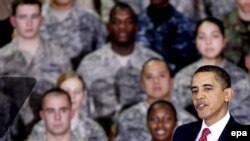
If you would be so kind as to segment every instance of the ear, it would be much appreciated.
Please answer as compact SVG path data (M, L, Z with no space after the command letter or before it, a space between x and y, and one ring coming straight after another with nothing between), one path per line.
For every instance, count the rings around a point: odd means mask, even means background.
M172 89L173 85L173 78L171 76L169 79L169 83L170 91Z
M44 120L44 114L42 110L39 112L39 114L41 119Z
M145 91L145 86L142 79L144 78L141 78L140 85L141 85L141 89L142 89L144 93Z
M226 46L228 41L227 38L224 37L224 39L223 44L224 44L223 48L225 49Z
M232 88L228 88L224 90L225 96L225 102L227 102L231 101L232 98L234 93Z
M16 28L16 21L14 16L11 16L10 18L10 22L13 27Z
M44 16L41 16L40 19L40 23L41 25L44 21Z
M249 72L250 70L250 56L248 55L245 56L245 62L244 60L245 66L248 70Z

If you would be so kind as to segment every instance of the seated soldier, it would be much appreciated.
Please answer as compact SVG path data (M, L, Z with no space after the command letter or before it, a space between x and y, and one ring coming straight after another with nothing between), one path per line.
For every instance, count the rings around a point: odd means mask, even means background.
M173 105L169 102L162 100L161 100L154 102L149 108L147 114L147 124L149 129L152 136L152 141L171 141L176 126L177 120L177 114L175 109Z

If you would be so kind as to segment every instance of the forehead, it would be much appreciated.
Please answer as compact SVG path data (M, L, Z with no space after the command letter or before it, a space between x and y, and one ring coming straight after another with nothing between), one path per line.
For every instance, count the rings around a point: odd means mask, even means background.
M146 65L144 69L144 73L149 73L155 71L161 71L168 72L168 69L165 63L161 61L152 61L150 62Z
M21 4L17 6L17 10L16 11L17 14L24 14L35 13L39 13L40 10L38 4Z
M199 31L211 31L211 29L215 30L219 32L220 32L218 25L214 23L209 21L206 21L202 23L199 27Z
M202 72L198 73L194 75L192 81L192 85L197 85L197 86L205 84L214 84L214 85L219 83L216 78L215 74L212 72Z
M70 104L66 95L56 95L50 94L52 95L47 95L44 99L43 107L56 107L54 108L59 107L70 106Z
M127 8L120 8L119 7L115 8L115 9L111 15L111 19L115 18L124 17L129 18L127 17L132 18L133 16L133 14L131 10Z
M157 105L154 107L153 108L150 112L149 114L151 115L160 114L169 114L167 115L171 114L172 115L173 113L172 108L171 110L170 106L166 105L159 104L161 105Z

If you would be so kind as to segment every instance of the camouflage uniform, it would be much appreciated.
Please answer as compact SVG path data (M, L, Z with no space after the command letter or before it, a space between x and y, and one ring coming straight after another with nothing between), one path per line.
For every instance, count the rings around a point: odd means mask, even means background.
M85 79L86 85L89 91L89 95L92 99L96 110L91 112L97 114L96 117L102 116L106 116L112 114L117 111L120 111L121 109L137 103L145 98L145 96L142 91L140 87L140 72L145 61L146 61L152 57L156 57L161 58L158 54L146 48L136 45L133 52L129 57L127 64L123 67L120 63L116 53L111 49L111 45L110 43L92 53L86 56L81 63L78 69L78 73Z
M250 90L248 78L247 74L241 69L235 65L231 63L226 60L223 60L223 61L219 66L224 69L228 72L231 78L231 83L234 90L234 95L231 101L230 100L229 108L230 112L238 122L243 123L249 122L247 118L249 117L249 109L250 108L245 105L241 104L250 94ZM172 96L173 100L179 105L183 107L186 107L193 104L192 103L191 82L191 81L193 74L195 70L202 66L200 61L198 61L184 68L179 72L178 72L174 78L173 91L175 92Z
M122 113L119 119L119 121L117 129L118 135L116 139L116 141L151 141L151 135L148 129L147 124L146 118L147 116L147 111L149 107L149 104L145 101L143 102L141 102L127 110ZM176 105L175 106L177 113L177 120L178 118L177 126L178 126L198 120L196 118L186 111Z
M56 80L61 73L67 71L71 69L71 67L69 59L65 58L65 54L60 49L60 48L54 45L43 40L41 40L41 44L38 48L35 55L32 59L30 64L28 64L22 52L18 48L16 40L14 40L2 48L1 47L0 54L0 75L5 76L28 77L34 77L37 81L37 82L33 91L34 95L31 96L37 96L42 94L46 90L55 86ZM23 109L23 114L24 118L28 123L32 119L33 115L30 113L28 113L32 111L24 111L28 107L27 103L22 107L27 107ZM38 108L36 102L30 101L34 104L32 108Z
M170 5L166 9L168 17L166 19L162 24L156 27L155 26L148 14L149 10L149 7L142 12L138 17L138 26L139 28L137 34L137 41L143 46L151 49L162 55L170 67L172 74L174 74L181 68L194 61L198 58L198 53L195 47L194 42L194 38L195 22L191 21L178 12Z
M170 0L170 3L181 13L190 18L194 20L199 20L208 16L213 16L220 19L224 17L226 14L233 10L236 6L235 0L184 0L186 1L180 0ZM197 4L197 10L195 9L196 1L199 1L199 4ZM207 12L206 10L207 8Z
M237 10L234 10L225 17L223 21L224 23L226 36L228 40L228 44L227 45L224 53L225 57L234 63L241 67L245 66L244 65L244 58L246 54L247 54L250 47L250 24L247 26L245 26L243 22L240 19L238 15Z
M82 8L75 5L72 8L69 14L63 21L59 21L52 13L50 8L48 5L44 5L43 10L43 14L45 18L45 21L41 27L41 34L43 38L53 42L54 43L59 45L71 59L78 58L75 60L73 60L74 66L76 68L82 57L104 44L106 40L106 36L107 32L105 26L102 22L101 19L92 13Z
M100 125L91 119L90 119L86 117L80 117L80 118L77 122L76 126L74 127L71 126L71 129L76 141L106 141L108 140L106 135L104 131L100 126ZM29 134L29 139L34 139L31 141L43 141L43 140L45 137L45 125L44 121L39 121L34 127L30 135Z
M139 14L142 10L148 6L149 2L149 0L101 0L101 14L103 21L108 22L109 18L110 11L113 6L115 5L115 1L123 2L128 4L135 12L137 14Z

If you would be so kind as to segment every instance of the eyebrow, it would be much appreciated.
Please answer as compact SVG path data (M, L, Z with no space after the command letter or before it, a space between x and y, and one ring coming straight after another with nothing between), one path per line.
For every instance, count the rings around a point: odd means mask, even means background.
M201 86L206 87L215 87L211 84L204 84ZM193 86L192 85L191 90L197 88L197 86Z

